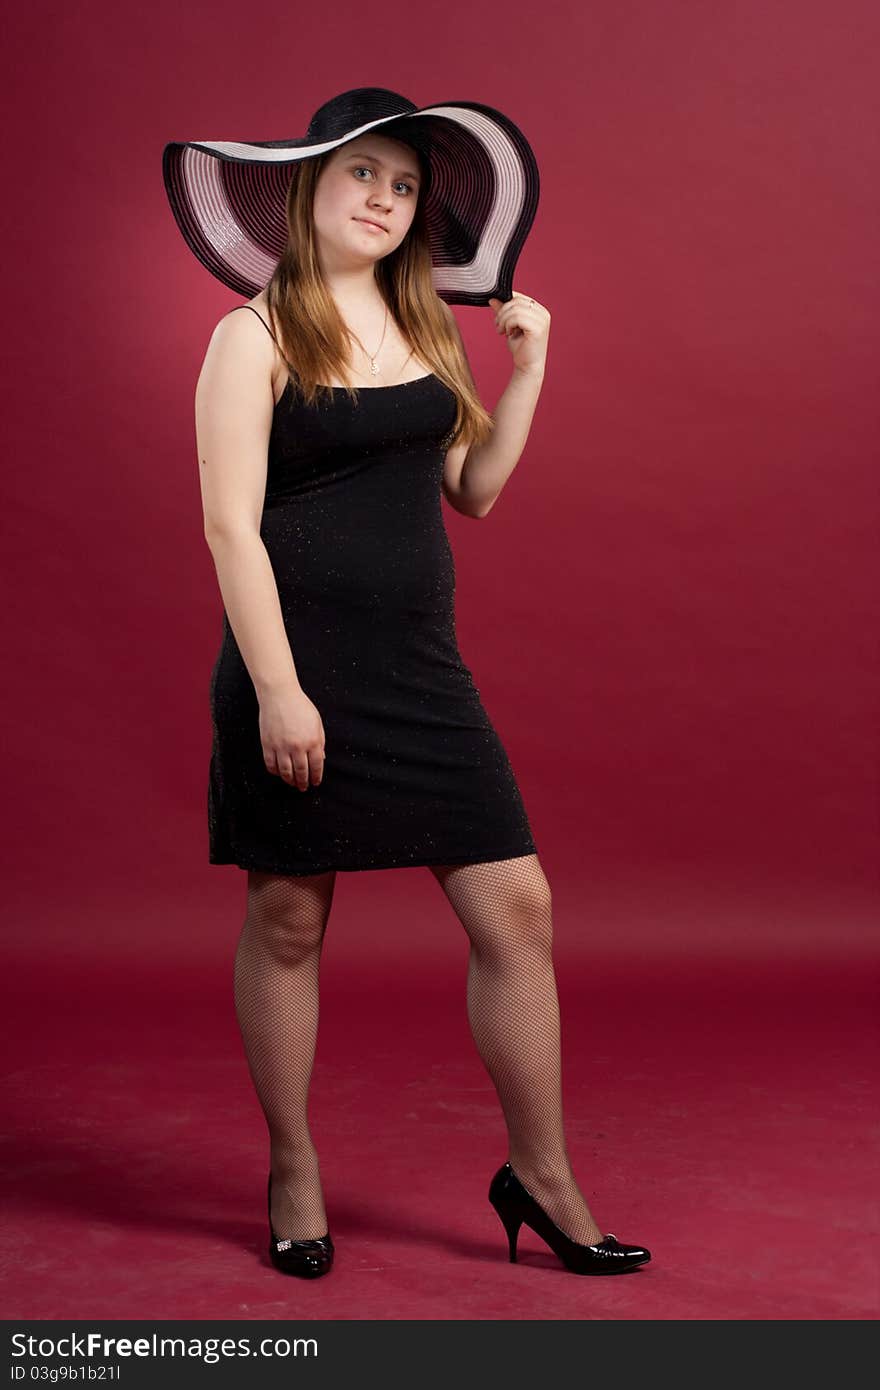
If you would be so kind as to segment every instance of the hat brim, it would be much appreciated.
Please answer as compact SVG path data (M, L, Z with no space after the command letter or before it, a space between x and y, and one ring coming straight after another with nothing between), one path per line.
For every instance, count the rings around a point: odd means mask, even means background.
M510 300L514 269L536 213L540 190L537 162L527 139L510 119L492 107L472 102L451 102L372 120L332 140L170 142L163 151L163 179L172 210L185 241L206 268L233 291L249 298L261 292L271 277L287 244L286 199L292 165L336 148L371 130L393 124L394 136L406 140L408 122L422 123L413 129L414 144L425 129L430 139L431 182L426 196L425 209L436 293L449 304L486 305L491 297Z

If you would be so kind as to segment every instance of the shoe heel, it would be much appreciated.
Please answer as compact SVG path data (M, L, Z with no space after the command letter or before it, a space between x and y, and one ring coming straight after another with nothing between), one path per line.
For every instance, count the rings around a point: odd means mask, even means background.
M519 1227L524 1223L547 1243L566 1268L577 1274L612 1274L625 1271L650 1261L652 1255L645 1247L620 1243L611 1231L600 1241L589 1245L576 1242L559 1229L516 1175L508 1160L497 1172L490 1183L488 1198L503 1223L508 1236L511 1262L516 1262L516 1246Z
M502 1205L492 1202L492 1206L501 1220L507 1234L509 1249L509 1262L517 1262L517 1245L518 1233L522 1223L522 1216Z

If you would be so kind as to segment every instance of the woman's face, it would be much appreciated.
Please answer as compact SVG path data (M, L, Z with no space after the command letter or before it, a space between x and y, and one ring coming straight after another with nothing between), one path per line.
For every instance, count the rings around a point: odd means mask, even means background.
M330 156L319 177L314 194L314 224L322 251L336 267L372 264L392 251L402 242L413 220L420 188L419 162L414 149L400 142L371 132L337 148ZM379 229L368 224L369 220L379 224Z

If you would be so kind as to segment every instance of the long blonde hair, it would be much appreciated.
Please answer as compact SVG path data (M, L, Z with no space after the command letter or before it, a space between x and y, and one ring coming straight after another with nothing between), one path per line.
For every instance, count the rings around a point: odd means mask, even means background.
M314 403L329 377L338 377L351 398L357 401L357 389L348 378L350 339L337 307L323 280L317 255L313 219L314 192L321 171L332 151L294 165L286 203L288 243L265 291L268 310L292 383L308 405ZM479 400L469 364L448 321L449 310L437 294L432 281L430 248L423 198L420 193L409 232L399 246L375 265L376 280L390 313L415 353L458 397L458 411L449 440L467 439L470 444L485 442L495 423ZM416 150L422 167L426 168L420 151Z

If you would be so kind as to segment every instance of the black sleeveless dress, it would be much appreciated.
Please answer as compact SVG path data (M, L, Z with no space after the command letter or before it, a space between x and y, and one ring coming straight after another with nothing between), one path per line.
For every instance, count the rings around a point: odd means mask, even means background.
M454 610L455 570L441 510L441 473L456 412L455 395L433 373L395 386L362 388L356 405L340 387L308 408L289 382L273 413L261 534L275 576L282 613L300 684L321 715L326 743L322 782L302 792L265 767L259 732L259 704L224 608L221 646L209 681L213 735L208 788L209 862L289 875L505 859L537 852L514 772L457 645Z

